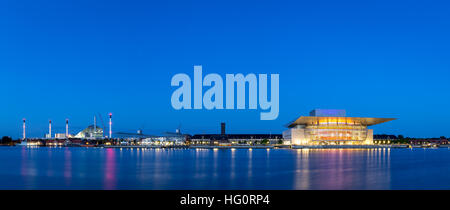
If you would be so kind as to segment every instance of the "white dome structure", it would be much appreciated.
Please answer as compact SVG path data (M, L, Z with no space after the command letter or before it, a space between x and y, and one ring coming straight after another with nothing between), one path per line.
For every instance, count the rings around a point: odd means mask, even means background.
M91 125L85 129L78 133L75 137L76 138L103 138L103 128L97 126Z

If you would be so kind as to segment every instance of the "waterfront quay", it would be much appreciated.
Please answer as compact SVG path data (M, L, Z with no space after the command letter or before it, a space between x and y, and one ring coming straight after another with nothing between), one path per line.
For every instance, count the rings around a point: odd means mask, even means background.
M369 149L388 148L412 148L412 146L411 145L407 145L403 144L401 145L297 145L291 146L291 148L296 149Z
M12 144L27 146L37 146L52 147L56 146L75 147L131 148L183 148L206 149L330 149L363 149L386 148L427 148L448 147L450 141L445 137L424 139L382 134L377 136L369 126L375 125L395 120L395 118L347 117L346 110L324 109L313 109L308 116L301 116L285 126L289 129L280 134L264 133L230 134L226 132L226 122L220 122L220 133L206 134L183 134L179 126L175 132L166 132L161 135L149 135L138 129L136 133L122 132L112 132L112 114L109 114L109 132L104 132L105 125L97 126L97 117L94 115L94 123L75 134L69 133L69 121L66 119L66 133L52 133L52 120L49 121L49 129L44 138L26 138L26 119L23 120L23 139ZM1 144L7 145L9 141L7 137Z
M435 148L442 147L449 148L448 144L384 144L360 145L302 145L280 144L241 144L237 143L217 144L193 144L188 141L183 143L175 142L159 142L145 143L145 141L133 139L115 139L95 140L83 139L69 140L71 139L63 140L35 139L25 140L27 141L17 142L12 145L19 146L44 147L85 147L108 148L115 148L132 149L136 148L151 149L371 149L394 148Z

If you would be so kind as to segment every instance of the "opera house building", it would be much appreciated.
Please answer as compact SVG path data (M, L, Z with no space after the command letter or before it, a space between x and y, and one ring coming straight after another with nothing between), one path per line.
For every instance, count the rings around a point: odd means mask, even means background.
M316 110L311 111L310 116L302 116L286 126L290 129L283 132L283 138L291 142L292 145L373 145L373 130L367 128L370 126L379 124L394 120L396 118L376 118L354 117L346 117L346 110L340 110L316 109Z

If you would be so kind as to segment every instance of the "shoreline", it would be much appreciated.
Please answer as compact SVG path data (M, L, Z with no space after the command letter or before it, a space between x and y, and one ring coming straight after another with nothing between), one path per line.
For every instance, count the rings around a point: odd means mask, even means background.
M48 146L26 145L14 145L13 147L17 146L18 147L72 147L95 148L132 149L198 149L210 149L214 150L219 149L294 149L292 150L299 149L384 149L388 148L397 149L427 148L450 148L449 145L424 146L420 145L231 145L223 146L201 145L173 145L169 146L157 145L98 145L80 146L69 146L65 145L55 146ZM1 146L7 147L10 145L2 145Z

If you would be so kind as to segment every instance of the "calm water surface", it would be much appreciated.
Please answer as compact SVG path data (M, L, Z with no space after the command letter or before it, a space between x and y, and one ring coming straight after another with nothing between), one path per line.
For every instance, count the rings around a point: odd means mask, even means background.
M298 150L276 149L267 150L259 149L215 150L197 149L149 149L145 150L131 149L79 148L46 148L0 147L0 189L194 189L295 189L299 190L310 189L450 189L450 149L378 149L356 150L345 149L335 150Z

